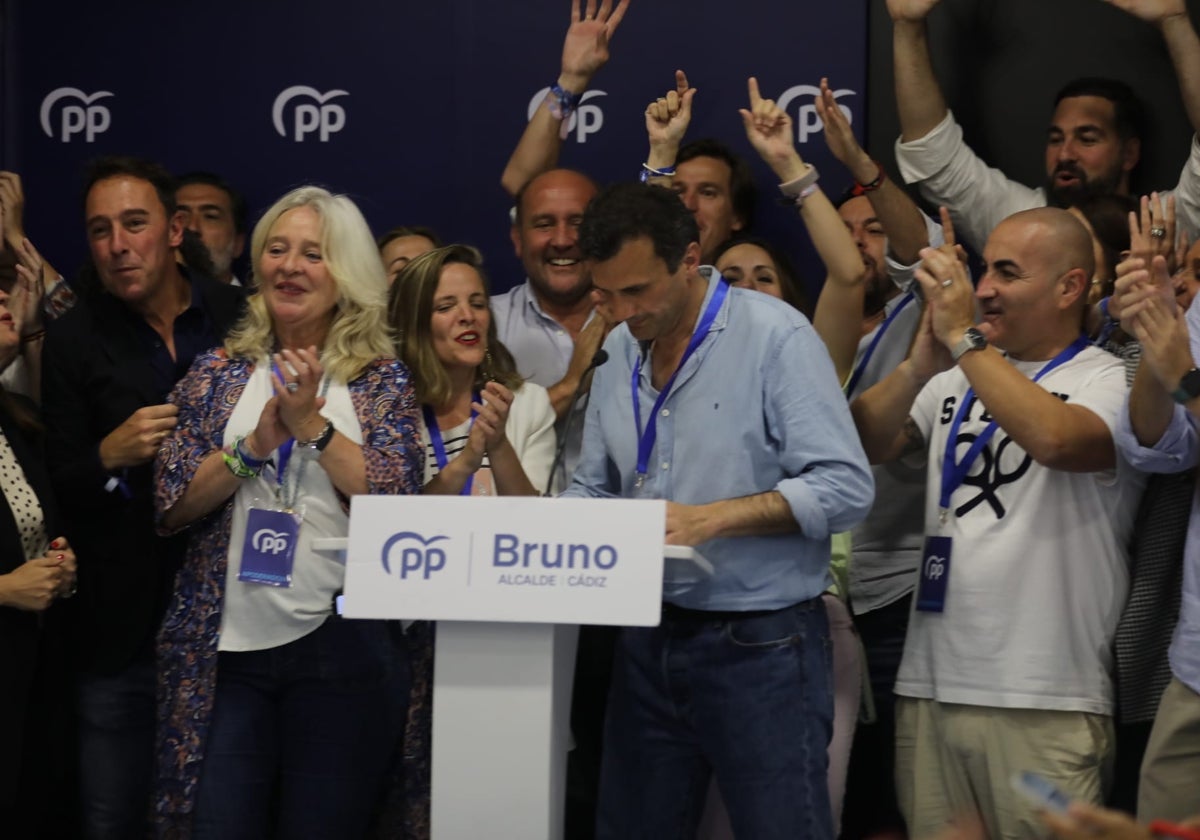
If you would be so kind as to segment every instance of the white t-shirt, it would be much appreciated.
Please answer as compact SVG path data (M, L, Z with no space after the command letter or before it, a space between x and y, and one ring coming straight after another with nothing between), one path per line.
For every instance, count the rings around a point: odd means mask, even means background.
M276 474L270 465L256 478L242 480L234 498L224 600L218 650L225 651L246 651L273 648L300 638L317 629L331 614L334 595L343 588L345 567L334 554L312 550L313 538L347 537L349 519L326 472L310 456L294 449L286 469L286 481L290 484L294 475L301 476L297 503L304 506L304 514L295 551L291 587L283 588L238 580L248 512L255 501L275 502ZM236 437L249 434L256 426L262 410L272 393L270 379L271 365L264 360L255 367L224 431L223 445L231 445ZM331 382L324 395L326 402L320 413L332 421L337 431L356 444L362 445L361 429L346 383ZM279 464L277 452L271 454L274 464Z
M1040 466L999 428L952 496L947 524L939 528L939 499L945 447L951 424L970 383L956 367L932 379L918 396L910 413L927 440L930 452L925 520L926 533L952 536L952 550L944 613L913 612L896 687L898 695L971 705L1113 713L1112 639L1128 590L1128 540L1145 478L1119 457L1116 469L1100 473L1072 473ZM1038 384L1068 402L1089 408L1114 430L1127 390L1121 361L1090 346L1073 359L1047 374ZM960 459L987 423L983 405L976 400L959 430L957 455ZM1031 380L1046 362L1012 362Z

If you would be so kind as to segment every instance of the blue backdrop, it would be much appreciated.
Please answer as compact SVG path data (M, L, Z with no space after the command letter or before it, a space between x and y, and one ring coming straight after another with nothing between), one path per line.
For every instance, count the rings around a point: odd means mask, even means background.
M368 0L179 4L134 0L117 4L72 5L68 16L57 3L8 0L4 38L3 167L22 173L27 193L26 228L37 246L65 272L86 259L79 191L85 161L102 153L127 153L155 158L177 172L199 168L219 172L246 195L253 218L289 187L314 182L354 196L377 233L400 223L432 225L447 241L468 241L484 249L498 291L524 279L508 240L508 199L499 185L499 175L528 118L531 103L558 76L562 39L569 22L570 0L382 2ZM796 255L811 287L822 277L795 214L775 204L772 176L746 142L736 110L746 102L745 79L757 74L765 96L788 100L803 154L820 168L831 194L849 185L849 178L828 155L811 102L819 77L829 75L861 138L865 122L866 0L780 2L773 0L635 0L614 38L611 63L598 74L564 149L562 164L585 170L603 182L634 177L647 152L642 113L647 102L673 85L673 70L682 66L698 91L690 136L723 138L753 162L762 191L758 231L781 241Z

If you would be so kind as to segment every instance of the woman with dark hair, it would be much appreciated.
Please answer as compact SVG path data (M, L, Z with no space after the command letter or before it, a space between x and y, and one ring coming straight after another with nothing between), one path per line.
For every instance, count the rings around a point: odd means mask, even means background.
M1113 194L1102 194L1083 197L1068 210L1085 225L1092 237L1095 263L1095 269L1088 295L1088 305L1097 303L1101 298L1111 295L1116 275L1116 266L1128 255L1130 247L1129 214L1138 210L1138 200L1130 196Z
M498 340L479 251L466 245L450 245L416 257L398 276L390 291L389 320L396 334L397 354L410 370L423 418L421 434L425 450L425 492L436 494L488 495L536 495L548 481L555 451L554 412L545 388L522 380L510 352ZM403 749L401 826L385 826L383 836L411 839L429 837L430 761L434 624L418 620L405 631L413 682ZM389 821L396 809L388 808Z
M390 286L411 260L432 250L442 247L441 239L433 229L425 226L398 226L391 229L378 238L377 244Z
M0 821L6 837L20 839L69 833L71 790L63 787L70 775L72 717L64 611L55 601L75 595L76 559L67 542L40 451L42 429L32 402L0 389L0 483L4 504L0 504ZM0 291L0 370L8 368L24 347L26 361L35 370L42 332L27 314L40 306L40 295L31 295L32 276L19 264L18 290L11 302L8 292Z
M717 248L714 257L714 264L729 283L735 287L757 290L781 299L811 318L812 314L811 307L800 285L791 261L787 255L766 239L756 236L740 235L731 238Z

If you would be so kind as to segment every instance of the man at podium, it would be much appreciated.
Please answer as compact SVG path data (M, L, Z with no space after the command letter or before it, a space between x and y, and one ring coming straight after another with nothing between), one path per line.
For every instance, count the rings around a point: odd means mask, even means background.
M585 427L582 457L566 496L666 498L666 543L695 547L712 566L712 574L695 574L693 563L666 567L662 623L652 628L623 628L619 642L606 727L597 834L600 839L694 835L711 775L715 775L738 838L828 838L833 834L826 774L826 750L832 727L830 640L821 594L829 583L829 534L857 525L872 504L873 481L828 355L808 321L793 308L766 295L730 288L713 267L701 266L697 222L674 194L660 187L622 183L594 198L581 224L579 245L591 264L597 306L607 321L621 322L604 343L611 361L595 373Z

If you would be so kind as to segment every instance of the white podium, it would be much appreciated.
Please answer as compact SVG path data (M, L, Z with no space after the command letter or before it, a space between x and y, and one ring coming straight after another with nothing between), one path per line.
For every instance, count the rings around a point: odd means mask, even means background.
M517 840L559 840L562 834L573 668L578 624L655 625L660 621L665 503L652 500L593 500L481 497L360 497L352 499L344 610L346 618L396 618L437 620L434 679L431 828L434 840L473 840L483 837ZM692 556L689 549L671 550L676 557Z

